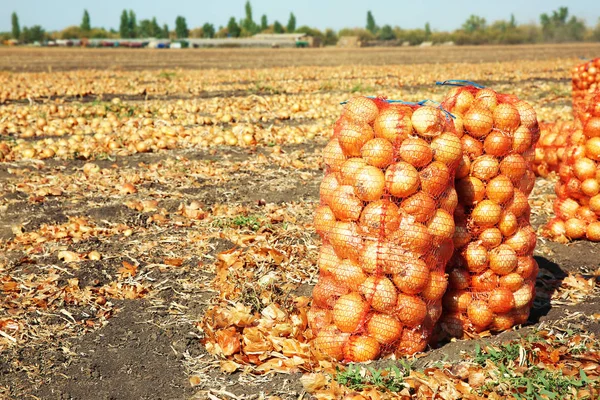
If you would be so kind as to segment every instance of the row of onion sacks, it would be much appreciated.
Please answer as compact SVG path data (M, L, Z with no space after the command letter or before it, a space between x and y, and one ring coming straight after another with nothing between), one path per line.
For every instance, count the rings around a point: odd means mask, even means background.
M458 201L454 185L454 173L462 158L461 144L451 117L438 107L363 97L356 97L348 101L340 118L335 124L333 137L323 150L325 175L320 186L320 206L316 209L314 225L323 242L319 256L319 278L313 292L312 306L308 314L314 349L319 356L346 362L363 362L392 353L401 356L424 350L442 310L442 299L447 287L446 265L453 253L454 211Z
M558 170L559 180L555 188L557 198L554 203L555 218L549 221L543 230L543 234L553 240L565 243L571 240L584 239L596 242L600 241L600 96L600 92L590 98L588 103L583 107L587 112L579 114L582 123L577 124L570 136L569 145L566 150L563 162Z
M572 91L573 113L576 118L585 120L589 117L591 110L588 109L591 104L591 98L600 91L600 58L596 58L588 61L573 68L571 72L572 76Z
M538 266L533 256L536 240L536 234L530 223L530 209L528 198L536 180L532 167L535 145L540 135L536 113L530 105L514 96L501 94L487 88L472 86L461 86L452 89L443 100L442 106L456 117L455 124L462 125L463 160L457 169L455 187L459 198L454 217L456 225L454 240L455 252L448 265L449 287L443 301L443 314L439 325L445 333L454 337L464 337L476 332L506 330L527 320L533 303Z
M535 156L533 164L533 170L536 176L546 177L553 172L558 172L565 156L567 147L570 143L570 135L580 127L580 122L577 120L568 121L560 120L552 123L540 123L540 137L535 148Z

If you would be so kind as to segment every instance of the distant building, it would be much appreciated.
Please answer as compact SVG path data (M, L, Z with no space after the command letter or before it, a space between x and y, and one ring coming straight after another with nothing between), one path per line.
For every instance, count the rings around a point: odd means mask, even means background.
M318 39L303 33L294 33L290 34L257 34L251 37L243 38L193 38L185 39L191 47L197 48L216 47L259 47L284 48L307 47L319 47L321 43Z
M342 36L338 39L337 46L340 47L347 48L351 48L362 47L363 44L360 40L359 36Z

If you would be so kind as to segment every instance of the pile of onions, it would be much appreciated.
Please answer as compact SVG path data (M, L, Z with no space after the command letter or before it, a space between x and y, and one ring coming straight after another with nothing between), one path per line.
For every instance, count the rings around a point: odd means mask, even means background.
M558 172L560 180L555 187L557 198L554 203L555 218L548 222L542 231L543 235L557 242L566 243L572 240L585 239L596 242L600 241L600 233L598 229L600 216L600 93L585 107L589 111L583 120L575 124L578 128L572 133L569 145L564 152L564 158Z
M573 111L576 118L586 121L590 115L594 113L592 98L596 96L600 93L600 58L596 58L585 63L577 66L572 69L572 91Z
M456 229L453 237L455 251L448 265L449 285L443 300L443 311L439 326L449 335L461 337L467 333L486 331L503 331L526 321L533 302L537 265L533 257L537 237L529 222L530 214L528 198L536 178L531 166L535 156L534 147L540 135L536 114L530 105L513 96L499 94L492 90L467 86L452 89L441 105L463 122L462 141L464 154L454 183L459 201L454 214Z
M566 149L570 145L572 134L576 131L581 131L582 127L578 121L564 121L563 120L550 123L540 123L540 138L535 148L535 156L533 164L533 171L537 176L546 177L552 172L558 172L565 156Z
M424 350L434 326L441 315L443 297L449 284L445 269L452 256L455 226L453 215L459 200L454 185L455 171L463 159L462 145L452 119L440 108L428 106L412 106L389 103L385 100L356 97L348 102L342 115L335 125L333 137L323 150L326 173L320 187L320 204L316 210L314 225L323 242L319 257L319 281L314 289L312 307L308 316L317 354L339 361L354 362L368 361L392 352L400 356Z

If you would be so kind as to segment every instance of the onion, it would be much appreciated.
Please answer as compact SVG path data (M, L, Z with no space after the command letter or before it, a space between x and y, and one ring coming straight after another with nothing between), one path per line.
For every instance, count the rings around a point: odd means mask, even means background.
M475 300L468 306L467 311L467 315L472 324L477 328L481 329L485 328L491 324L493 320L494 314L486 302L482 300Z
M395 317L386 314L374 313L366 324L366 331L369 336L377 340L379 343L384 345L391 344L399 339L402 334L402 325Z
M434 326L437 322L441 316L443 312L442 301L438 301L436 302L427 304L427 315L426 320L424 324L427 326Z
M333 227L336 221L335 215L331 209L326 205L322 205L317 208L315 212L314 223L315 228L318 234L324 237L328 234Z
M359 219L362 208L362 202L354 193L354 189L352 186L344 185L337 188L332 195L331 203L331 209L337 218L343 221L354 221Z
M469 291L463 290L454 290L446 293L443 299L444 310L447 310L451 312L465 312L471 303L473 299L472 295Z
M476 139L469 135L463 135L461 138L461 142L463 149L463 153L469 156L470 159L472 160L483 155L483 144L480 140Z
M489 260L487 251L485 247L481 245L476 242L471 242L467 247L464 252L464 256L469 270L475 272L480 272L487 268Z
M498 102L497 95L494 90L485 88L478 91L475 96L475 104L480 107L482 106L488 109L493 110L497 106Z
M358 290L359 287L367 278L359 264L349 259L345 259L335 268L331 271L333 277L339 282L343 284L347 287L354 291Z
M333 319L337 328L343 332L354 333L359 326L363 321L365 316L369 309L368 303L364 301L360 295L355 292L351 292L351 293L341 296L335 303L333 307Z
M337 298L348 293L349 289L344 285L336 281L331 277L325 276L321 276L318 281L313 290L313 305L324 308L331 308L336 302Z
M366 240L362 249L359 255L359 263L362 267L364 271L368 273L373 274L377 273L379 267L381 267L381 262L380 258L381 250L381 245L379 241L375 240Z
M449 184L451 179L450 169L444 164L438 161L434 161L426 167L420 171L421 188L423 192L434 198L438 197L445 191Z
M515 325L515 319L512 313L500 314L496 314L493 319L491 326L491 329L495 331L505 331L511 328Z
M341 332L333 325L332 325L321 330L313 342L314 347L319 351L332 358L340 362L344 357L343 349L351 334Z
M489 269L481 273L473 275L471 281L471 290L478 292L487 292L497 287L499 283L499 276Z
M307 321L309 326L315 335L316 334L323 329L330 326L333 322L333 318L330 310L325 308L321 308L314 306L307 311Z
M464 153L460 161L455 172L455 178L457 179L461 179L466 177L469 175L471 166L471 162L468 155Z
M507 237L513 235L517 231L518 227L518 221L515 215L507 211L508 212L503 212L499 224L498 222L498 227L501 232L503 236Z
M514 272L500 277L499 282L500 286L505 288L513 292L519 289L522 285L524 281L523 277L518 273Z
M475 177L483 181L487 181L498 175L499 168L499 164L495 157L488 155L484 155L477 158L472 162L471 167L471 176Z
M502 208L497 204L490 200L483 200L476 205L472 212L472 219L474 223L480 227L491 227L499 223L502 213Z
M516 252L509 246L505 244L502 244L489 252L489 263L490 269L494 272L499 275L506 275L510 273L517 268L518 260Z
M408 218L403 218L401 221L399 230L389 238L392 240L403 248L418 254L424 254L431 250L433 237L431 229L418 222L412 220Z
M506 133L497 131L493 131L485 138L484 145L483 144L485 153L491 155L495 156L500 157L507 155L512 149L512 138Z
M501 231L497 228L487 228L481 232L478 238L483 246L487 249L492 249L498 246L502 243L503 237Z
M361 156L361 149L363 145L374 137L373 129L369 125L363 124L347 124L342 127L338 135L338 140L341 148L342 148L344 155L348 156L357 157Z
M517 128L513 135L512 149L513 153L521 154L532 147L533 141L533 136L530 130L526 126L522 125Z
M376 236L382 234L386 236L397 230L400 225L399 209L396 205L388 200L379 200L369 203L363 210L360 217L360 225L364 231Z
M437 207L436 201L424 192L420 191L415 194L403 200L400 206L401 209L408 214L414 217L417 222L427 222L433 215Z
M412 115L411 120L413 127L418 134L423 137L434 137L440 135L443 131L445 123L445 116L440 109L430 106L423 106L414 111Z
M397 298L397 292L393 283L387 278L383 276L379 277L371 276L362 283L359 289L360 292L365 298L372 308L378 311L385 312L390 310L395 306Z
M452 214L455 210L458 205L458 195L456 190L453 186L449 186L444 193L443 192L438 200L440 208Z
M590 209L592 211L598 215L600 216L600 194L598 195L596 195L591 198L590 199L588 206Z
M412 131L411 115L410 108L406 107L402 108L396 107L388 107L381 112L376 118L373 125L374 131L376 137L385 139L394 144L404 141Z
M340 169L340 180L342 185L349 185L354 186L356 176L361 168L366 166L367 162L362 158L354 157L355 158L350 158L341 164Z
M586 237L591 241L596 242L600 241L600 222L593 222L588 225L586 231Z
M410 164L402 161L389 166L385 173L385 187L390 194L397 197L408 197L417 191L420 185L420 179L418 171Z
M557 216L566 220L567 219L574 218L578 210L579 206L578 202L570 198L562 199L557 200L555 204L556 212Z
M381 138L374 138L365 143L362 147L360 151L363 158L370 165L380 168L385 168L393 162L394 156L394 149L392 145L388 140Z
M335 268L342 260L338 257L333 248L330 244L324 243L321 248L319 254L318 262L319 268L321 273L330 275L333 268Z
M330 171L339 171L343 162L347 160L341 147L338 139L332 139L325 147L323 151L323 155L324 163L328 166Z
M434 160L441 162L450 167L455 167L462 158L463 152L460 138L454 134L448 133L444 133L433 139L431 143L431 147L434 152Z
M536 177L534 172L532 170L528 169L522 177L517 187L522 192L528 196L532 191L535 185L535 181Z
M589 139L588 139L585 145L586 157L587 157L595 161L600 161L600 137L593 137Z
M589 178L595 178L596 172L596 163L592 160L588 158L581 158L574 161L573 170L576 176L579 180L583 181Z
M522 100L521 100L513 104L519 113L520 117L521 126L525 127L530 130L534 131L538 131L538 125L537 116L535 111L533 107L528 103Z
M588 207L590 206L580 206L576 214L576 217L587 223L596 222L597 220L597 215Z
M355 180L354 192L358 199L365 201L374 201L380 199L383 195L385 184L385 177L383 172L379 168L372 166L367 166L360 169L357 174Z
M467 289L470 285L471 279L470 275L468 271L462 268L454 268L449 271L448 277L449 287L453 289Z
M492 112L489 108L478 106L473 106L464 114L463 121L464 129L472 136L478 138L483 138L489 134L492 129L494 121Z
M536 279L539 268L535 259L531 256L522 256L518 258L518 262L516 272L526 280L534 280Z
M500 162L499 166L501 173L509 178L514 184L518 184L521 179L528 169L528 164L526 160L521 155L517 154L509 154Z
M455 231L453 237L453 244L456 249L460 249L467 245L471 240L472 237L466 225L460 224L455 226Z
M511 291L503 287L497 287L490 292L488 300L488 304L491 310L497 313L506 313L514 309L516 304L515 299Z
M351 362L364 362L373 360L380 354L380 347L377 340L367 335L362 335L358 336L351 336L344 347L344 359Z
M507 103L499 104L493 111L494 127L499 130L506 133L512 133L521 125L520 116L518 110L513 106Z
M485 189L487 197L491 200L498 204L503 204L510 200L513 196L514 191L514 187L510 179L503 175L498 175L489 181Z
M374 101L366 97L358 96L352 98L348 100L345 106L343 115L348 118L354 121L368 124L373 122L377 116L379 112L377 105Z
M329 173L331 174L326 174L322 181L320 185L320 196L321 202L330 206L332 197L336 189L340 186L336 177L336 173Z
M566 237L572 240L580 239L586 235L587 224L583 221L579 219L575 218L569 218L565 223Z
M403 324L411 327L415 327L421 324L425 319L427 315L427 305L423 300L417 297L404 294L398 294L396 309L396 315Z
M400 158L415 167L423 167L429 164L433 158L433 152L429 144L424 140L420 138L408 138L401 143L398 153Z
M506 204L505 209L506 211L511 213L515 215L518 219L525 216L529 214L530 208L527 196L524 193L517 189L515 189L513 193L513 198Z
M524 285L512 294L513 299L512 304L513 302L515 308L519 308L524 307L529 305L533 299L534 293L534 285L529 283L525 283Z
M427 226L429 234L430 234L439 240L447 239L451 239L454 235L455 227L454 219L452 215L443 209L439 209L435 211L433 216L428 223Z
M475 205L484 199L486 191L486 187L483 182L479 179L475 177L468 177L457 181L455 185L458 196L459 202L462 204L469 206Z
M362 240L356 223L348 222L338 221L331 230L328 238L337 254L342 258L348 258L357 261L362 245Z
M393 281L401 291L407 294L417 294L423 291L427 285L430 278L429 268L421 259L408 260L402 265L398 265L394 270Z
M396 357L408 355L412 355L419 352L423 351L427 347L428 341L428 335L424 334L427 333L421 329L410 329L404 328L401 339L397 346Z
M587 120L587 121L584 126L583 131L586 137L590 138L593 137L600 137L600 116L594 116Z
M448 285L448 278L446 274L442 271L431 271L429 279L427 284L423 290L421 294L425 300L432 302L441 299L445 293Z
M504 243L511 247L519 256L529 254L535 249L536 243L536 236L535 232L531 226L528 225L521 228L513 235L505 239Z
M464 114L472 105L474 100L474 96L467 90L463 90L454 95L448 95L456 100L452 109L452 113Z
M523 307L516 308L509 314L513 317L515 325L516 324L523 324L527 322L528 320L529 315L531 307L527 305Z
M600 193L600 183L594 178L588 178L590 179L585 179L581 184L581 190L586 196L591 197L592 197Z

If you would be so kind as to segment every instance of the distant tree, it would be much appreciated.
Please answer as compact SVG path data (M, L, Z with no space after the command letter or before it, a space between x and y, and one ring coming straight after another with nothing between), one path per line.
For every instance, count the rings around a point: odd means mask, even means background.
M215 29L214 25L209 23L205 23L202 27L203 35L204 38L213 38L215 35Z
M229 36L234 37L239 37L241 32L240 26L237 23L234 17L231 17L227 25L227 31Z
M347 36L358 36L360 41L367 41L375 39L375 35L368 30L367 29L359 28L352 28L354 29L347 28L343 28L345 29L341 29L338 33L338 37Z
M324 46L335 45L337 44L338 38L338 37L335 31L331 29L326 29L324 36L323 43Z
M129 38L133 38L137 37L137 26L136 15L134 11L133 10L129 10L128 27L128 36Z
M81 28L82 27L76 26L70 26L57 33L57 38L64 39L78 39L82 37L83 37L84 33ZM87 34L89 31L85 33Z
M188 37L189 33L189 28L188 30L186 19L182 16L177 16L175 23L175 30L177 38L184 38Z
M246 32L245 36L249 36L254 34L258 32L259 26L254 22L253 18L252 7L249 0L245 4L245 18L240 21L240 27Z
M162 37L162 31L160 26L157 22L157 21L156 17L153 17L151 21L151 37L155 37L157 38Z
M25 26L21 33L21 41L28 43L37 42L35 41L41 42L45 40L46 36L45 30L39 25L35 25L29 28Z
M287 24L286 31L289 33L293 33L296 29L296 18L294 14L290 12L290 16Z
M277 21L275 21L273 25L273 29L274 33L284 33L284 29L282 25Z
M389 25L384 25L378 32L376 37L380 40L392 40L396 39L396 36L391 26Z
M511 14L510 20L509 23L509 27L512 29L516 28L517 26L516 20L514 14Z
M600 41L600 18L599 18L596 26L592 32L591 39L594 41Z
M87 9L85 9L83 14L82 21L80 25L80 28L82 32L88 32L91 30L91 26L90 17L88 12Z
M267 16L263 14L261 18L261 24L260 28L262 32L268 28L268 21Z
M13 12L11 16L12 32L12 36L13 38L18 40L21 36L21 31L18 18L16 12Z
M377 31L377 26L375 20L371 11L368 11L367 14L367 18L366 29L373 34L375 34Z
M465 22L462 27L464 31L468 33L472 33L479 30L484 30L486 26L486 22L485 18L479 16L473 15L471 15Z
M138 33L139 37L143 38L154 37L154 33L152 23L150 20L146 19L139 21L138 29Z
M542 34L545 41L559 42L574 41L579 41L583 39L585 34L586 28L584 22L578 19L574 16L568 19L569 14L568 7L561 7L557 10L552 12L551 16L544 13L540 15L540 20L542 27Z
M170 32L169 28L167 24L164 24L162 30L162 32L160 38L169 39L170 37Z
M126 10L123 10L123 11L120 18L119 33L121 38L128 38L129 36L129 16Z
M425 25L425 35L428 40L431 37L432 33L429 22L428 21Z

